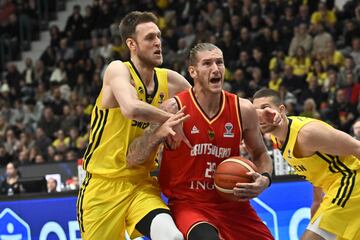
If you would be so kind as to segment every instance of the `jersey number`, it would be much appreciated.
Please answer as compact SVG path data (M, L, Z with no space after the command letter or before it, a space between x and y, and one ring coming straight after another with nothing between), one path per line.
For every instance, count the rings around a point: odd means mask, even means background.
M208 178L213 178L213 175L215 171L216 167L216 163L214 162L207 162L208 167L205 170L205 177Z

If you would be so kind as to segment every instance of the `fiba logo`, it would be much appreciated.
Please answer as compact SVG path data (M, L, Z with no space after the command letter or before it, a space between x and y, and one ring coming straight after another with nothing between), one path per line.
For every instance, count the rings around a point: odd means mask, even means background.
M0 239L3 240L31 240L30 228L29 225L14 212L10 209L9 208L5 208L0 214Z

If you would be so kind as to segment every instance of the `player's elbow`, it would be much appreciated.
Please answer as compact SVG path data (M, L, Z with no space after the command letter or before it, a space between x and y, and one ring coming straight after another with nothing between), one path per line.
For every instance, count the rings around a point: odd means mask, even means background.
M124 116L129 119L132 119L137 120L138 117L139 119L139 106L138 108L137 104L132 103L128 103L121 107L121 111Z

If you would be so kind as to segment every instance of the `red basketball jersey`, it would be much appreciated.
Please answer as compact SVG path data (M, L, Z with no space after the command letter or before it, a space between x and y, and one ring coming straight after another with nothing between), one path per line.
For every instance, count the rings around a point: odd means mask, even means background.
M193 147L192 149L182 142L178 149L172 150L165 147L161 164L159 180L163 193L169 198L170 202L174 200L188 200L208 203L225 201L217 193L215 189L213 175L217 165L225 159L231 156L238 156L240 143L242 136L240 108L238 98L236 95L223 91L221 99L219 112L211 119L203 112L193 93L192 88L179 94L175 97L180 107L185 106L185 114L190 114L190 119L186 120L183 127L185 135L189 140Z

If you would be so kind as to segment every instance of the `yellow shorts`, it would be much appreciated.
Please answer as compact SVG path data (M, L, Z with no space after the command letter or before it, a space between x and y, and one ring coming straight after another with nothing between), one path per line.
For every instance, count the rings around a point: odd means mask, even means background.
M360 177L357 171L355 175L347 184L349 188L342 188L342 192L338 192L339 187L342 183L340 177L337 182L334 183L325 196L318 210L315 214L311 220L312 224L318 217L322 217L321 218L319 225L320 228L336 235L338 240L343 239L351 240L360 239L360 218L358 217L360 214ZM346 200L344 206L338 205L338 203L340 198L342 203Z
M142 236L135 228L136 224L145 216L154 209L169 209L161 198L157 180L153 177L146 177L134 179L113 179L105 178L87 173L86 177L80 190L77 202L77 216L81 231L82 239L86 240L103 239L114 239L121 240L125 239L125 229L132 238Z

